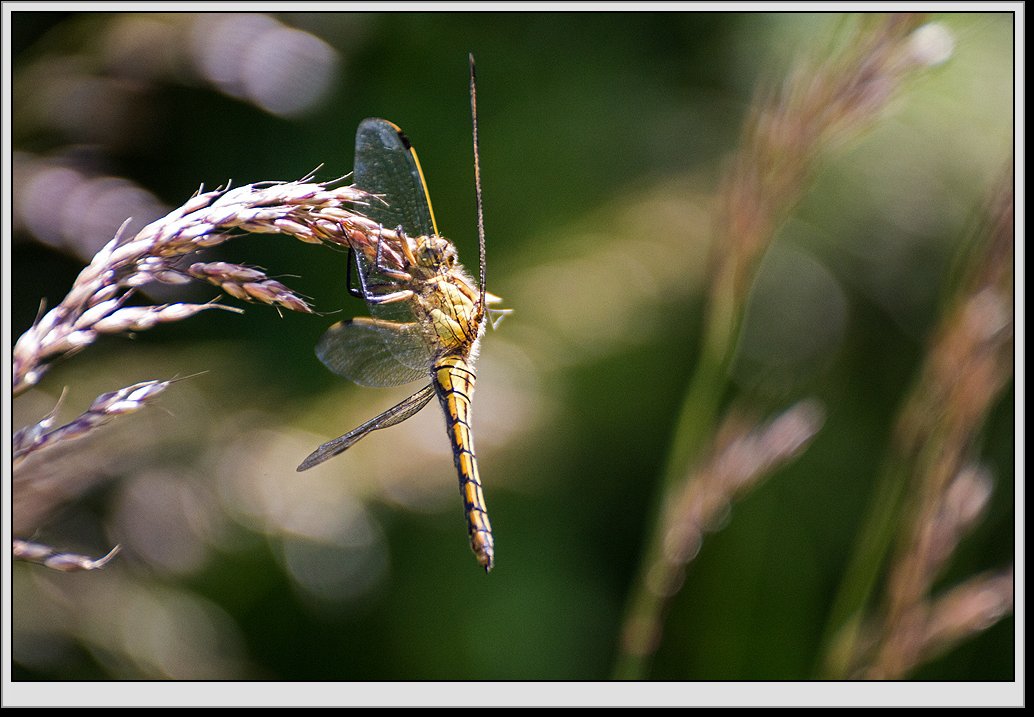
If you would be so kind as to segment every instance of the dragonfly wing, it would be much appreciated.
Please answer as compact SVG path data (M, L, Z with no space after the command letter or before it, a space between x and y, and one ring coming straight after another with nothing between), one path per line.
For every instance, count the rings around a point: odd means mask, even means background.
M358 187L375 195L362 212L391 232L400 227L410 239L438 233L421 167L415 151L400 128L385 119L371 118L362 121L357 129L354 170L355 183ZM374 239L373 243L354 247L357 264L366 289L381 296L410 288L406 280L391 272L401 272L404 277L410 270L406 251L393 236L387 239ZM414 321L412 301L369 302L370 312L383 320L403 323ZM412 366L404 354L399 361ZM424 369L429 366L430 360L428 356Z
M361 317L334 324L322 336L315 349L316 355L332 372L345 377L360 385L372 387L387 387L400 385L427 377L430 364L427 347L419 327L412 323L398 323Z
M417 156L408 139L399 127L384 119L370 118L360 123L357 131L354 169L355 183L361 189L380 196L381 200L373 200L363 213L386 228L394 229L400 226L411 237L438 234L427 189Z
M323 444L312 453L298 466L297 471L303 471L313 467L343 452L374 430L386 428L402 422L419 412L435 395L435 388L429 385L378 416L361 425L344 435Z

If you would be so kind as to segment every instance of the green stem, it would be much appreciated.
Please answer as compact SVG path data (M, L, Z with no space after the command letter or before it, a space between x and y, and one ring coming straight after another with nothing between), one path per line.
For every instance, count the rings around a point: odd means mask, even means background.
M897 462L886 467L879 477L876 491L859 534L857 544L842 580L832 608L822 644L826 646L825 662L820 668L820 678L839 680L848 679L860 636L863 611L870 602L883 566L890 551L901 520L909 469L904 463Z
M743 309L732 298L732 291L716 296L710 305L702 353L682 402L672 439L660 490L653 509L652 531L640 567L624 622L625 632L612 677L619 680L636 680L646 678L661 622L661 613L669 596L651 589L651 572L661 561L664 537L668 524L664 514L672 493L680 488L691 467L698 459L712 433L727 383L727 368L733 355L736 332Z

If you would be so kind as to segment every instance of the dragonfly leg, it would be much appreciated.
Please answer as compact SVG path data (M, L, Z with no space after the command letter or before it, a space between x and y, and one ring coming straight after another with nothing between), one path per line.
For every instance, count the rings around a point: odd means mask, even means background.
M365 298L361 289L353 285L352 276L352 264L355 263L360 275L363 273L359 264L359 259L357 254L350 246L348 252L348 256L346 264L346 286L350 295L356 298Z
M412 276L400 268L394 269L386 265L385 261L384 240L382 236L378 236L376 243L376 247L374 257L374 267L379 274L398 281L412 281ZM397 232L400 239L400 243L404 248L404 253L409 254L408 249L408 240L402 232L400 228ZM394 256L393 259L397 264L401 264L401 260Z
M397 234L401 248L407 262L412 266L417 264L416 258L413 254L410 245L408 236L401 225L400 225L395 228L395 233Z
M414 296L414 291L407 289L392 291L398 285L388 282L382 282L370 283L360 262L358 253L349 247L349 260L347 264L346 283L350 295L364 300L372 304L389 303L408 300ZM351 276L352 262L354 258L358 272L360 287L353 286ZM392 272L405 281L412 281L412 277L408 274L403 272ZM378 242L378 258L380 253L380 242Z
M370 293L363 297L368 303L376 305L396 302L407 301L413 298L416 294L411 290L404 290L383 294L376 294Z
M365 316L358 316L349 320L350 323L358 325L367 326L378 329L398 332L413 331L419 331L419 325L415 322L400 322Z
M346 268L346 284L349 294L354 297L359 298L371 303L389 303L393 301L401 301L411 298L413 293L410 289L397 292L378 294L377 290L392 288L396 285L386 282L382 283L370 283L365 279L358 255L353 248L348 248L349 256ZM352 264L354 260L359 274L360 287L353 286L352 276ZM399 272L407 280L413 279L409 275Z

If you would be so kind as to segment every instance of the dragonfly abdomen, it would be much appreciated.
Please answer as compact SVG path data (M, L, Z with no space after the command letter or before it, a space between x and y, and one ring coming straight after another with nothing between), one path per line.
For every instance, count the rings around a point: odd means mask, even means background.
M492 568L494 561L494 541L480 480L471 427L471 400L475 385L476 377L472 366L463 356L445 356L436 361L432 371L432 381L443 408L459 480L460 493L463 499L471 547L480 565L487 571Z

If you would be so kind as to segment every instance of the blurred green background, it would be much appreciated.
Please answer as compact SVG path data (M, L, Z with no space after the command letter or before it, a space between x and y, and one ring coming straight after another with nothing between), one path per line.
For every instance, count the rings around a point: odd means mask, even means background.
M497 568L486 577L469 553L450 455L436 407L307 474L293 469L315 446L389 407L405 392L356 388L326 371L311 350L327 324L365 309L344 291L344 255L274 236L242 236L212 256L258 266L313 300L324 316L279 315L267 306L247 306L243 316L213 311L128 338L110 337L51 371L39 387L14 402L15 428L40 419L68 386L62 416L75 416L97 395L142 380L205 373L172 386L156 407L114 423L47 473L72 496L36 495L14 509L15 534L95 555L121 543L125 553L103 572L64 575L17 563L13 575L13 679L598 680L609 676L675 420L698 348L710 202L757 85L780 78L798 55L827 51L848 19L836 14L667 13L434 13L238 15L18 13L12 15L14 192L11 319L14 339L32 323L41 299L56 305L88 258L131 214L137 227L186 201L199 186L344 175L351 170L355 126L366 116L384 116L402 127L419 150L440 227L477 266L466 54L477 57L489 286L516 312L484 340L474 412L482 475L497 542ZM708 537L672 604L649 676L657 680L786 680L812 677L829 608L887 448L890 426L917 369L950 279L953 259L1013 144L1013 18L1009 13L935 16L955 38L954 56L908 83L879 125L831 155L764 262L731 382L766 411L810 394L827 405L827 425L804 455L736 504L721 530ZM1014 405L1010 386L987 425L981 457L996 478L991 507L951 563L944 585L1014 559ZM1014 675L1014 623L1010 617L915 674L929 680L1011 680ZM215 289L195 287L161 296L208 301Z

